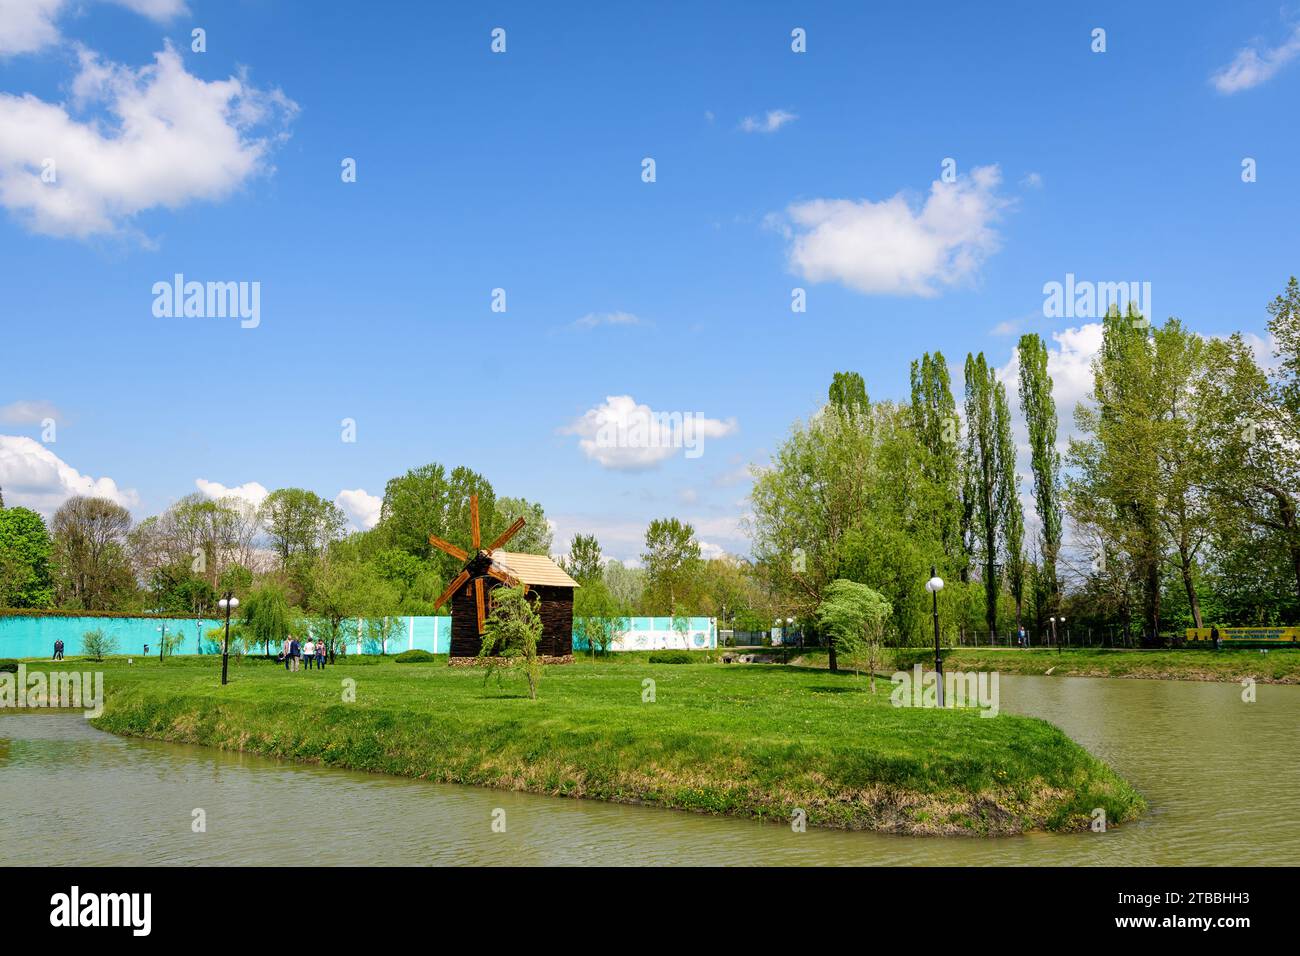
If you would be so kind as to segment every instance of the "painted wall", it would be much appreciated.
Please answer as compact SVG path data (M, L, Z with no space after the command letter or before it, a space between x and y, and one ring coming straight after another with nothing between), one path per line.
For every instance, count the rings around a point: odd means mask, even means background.
M629 629L613 643L612 651L678 649L716 649L718 639L716 619L703 617L687 618L684 631L673 627L673 619L669 617L633 617L628 619ZM586 642L574 638L574 651L587 649Z
M215 619L204 619L197 623L191 618L145 618L41 616L0 617L0 658L51 657L55 640L63 639L68 657L82 654L82 637L87 631L100 630L117 640L117 654L143 654L146 643L153 655L157 653L161 626L165 626L169 635L181 634L183 640L177 653L188 655L200 653L200 635L225 623ZM630 628L612 650L701 649L717 647L716 618L688 618L685 634L672 627L672 618L629 618ZM396 617L384 653L396 654L409 649L420 649L440 654L448 653L450 645L451 616ZM344 622L348 653L378 654L382 650L363 620ZM575 651L581 642L574 641Z

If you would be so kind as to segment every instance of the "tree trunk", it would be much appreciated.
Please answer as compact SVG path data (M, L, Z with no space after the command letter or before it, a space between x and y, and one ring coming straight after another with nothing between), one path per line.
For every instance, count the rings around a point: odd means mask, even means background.
M1203 626L1200 607L1196 589L1192 576L1191 560L1185 548L1180 548L1180 568L1195 626L1198 630Z

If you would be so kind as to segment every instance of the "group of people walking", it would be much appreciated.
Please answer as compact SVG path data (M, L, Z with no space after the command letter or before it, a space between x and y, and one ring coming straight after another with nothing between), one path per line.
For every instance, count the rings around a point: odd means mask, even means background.
M308 638L305 644L300 642L297 637L289 636L284 639L279 657L288 671L298 671L302 665L311 670L314 664L318 669L323 669L325 665L327 648L325 642L316 642Z

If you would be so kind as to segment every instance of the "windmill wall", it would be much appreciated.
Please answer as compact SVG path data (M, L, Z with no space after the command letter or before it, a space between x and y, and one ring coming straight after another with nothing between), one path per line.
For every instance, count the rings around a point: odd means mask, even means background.
M573 588L538 584L529 588L530 599L541 598L540 612L543 628L538 647L539 656L555 658L563 658L572 654ZM473 583L468 581L450 600L452 620L450 654L452 658L476 658L481 648L481 639L477 629L477 615ZM490 589L485 594L485 614L490 613Z

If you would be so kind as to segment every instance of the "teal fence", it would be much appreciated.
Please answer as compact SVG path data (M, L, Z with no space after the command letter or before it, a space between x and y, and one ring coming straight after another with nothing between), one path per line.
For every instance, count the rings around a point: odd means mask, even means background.
M81 655L83 634L97 629L114 639L119 654L157 654L163 627L169 636L181 635L181 642L175 653L186 655L214 652L219 648L205 637L210 629L221 627L224 622L216 619L36 615L28 616L0 616L0 658L51 657L56 640L63 639L65 655ZM342 624L348 654L395 654L412 648L443 654L450 648L451 616L404 616L389 618L388 637L381 648L378 621L348 620ZM627 618L628 626L613 650L680 648L704 649L717 647L716 619L697 617L678 620L676 627L672 618ZM581 640L574 640L575 650L586 649ZM263 649L250 648L255 653Z

